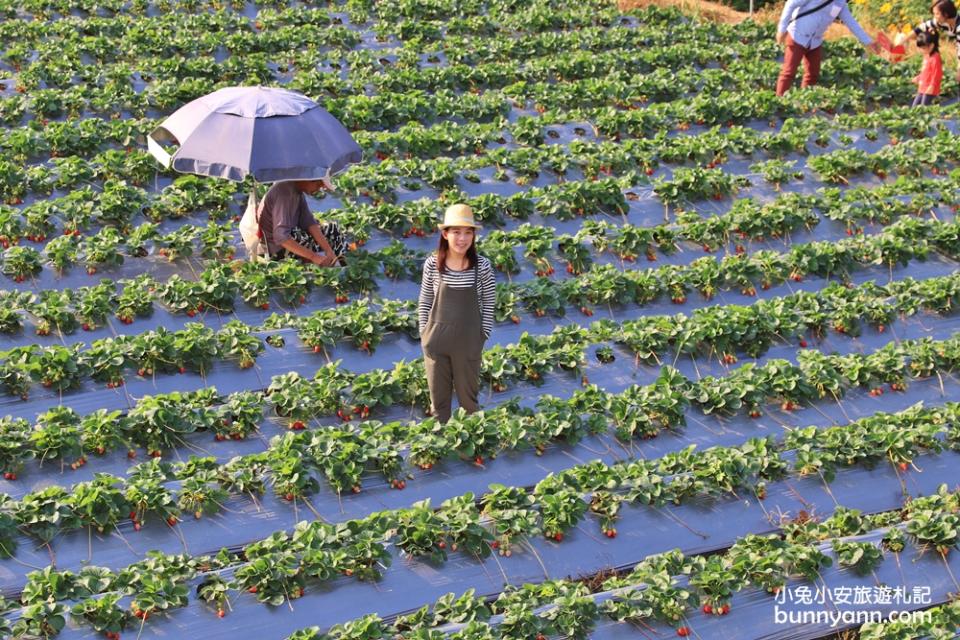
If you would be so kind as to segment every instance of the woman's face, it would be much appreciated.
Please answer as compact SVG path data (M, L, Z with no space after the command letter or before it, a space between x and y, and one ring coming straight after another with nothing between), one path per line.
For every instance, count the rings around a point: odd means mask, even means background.
M465 254L474 241L475 231L474 227L456 226L443 230L443 236L447 239L452 251L458 254Z

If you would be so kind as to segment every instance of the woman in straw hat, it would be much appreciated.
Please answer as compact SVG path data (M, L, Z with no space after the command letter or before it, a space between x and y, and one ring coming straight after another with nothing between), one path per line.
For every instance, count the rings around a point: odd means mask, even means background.
M471 207L456 203L445 210L444 222L438 226L441 231L437 253L425 260L419 298L419 327L433 414L441 423L450 419L452 394L455 389L460 406L470 413L477 411L482 348L492 329L495 300L495 277L490 261L476 252L476 231L481 227L475 223Z

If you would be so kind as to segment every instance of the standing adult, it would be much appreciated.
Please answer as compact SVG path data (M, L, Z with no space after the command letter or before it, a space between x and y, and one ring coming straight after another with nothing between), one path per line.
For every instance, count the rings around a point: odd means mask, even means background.
M944 32L947 37L956 43L957 65L956 81L960 84L960 38L958 38L958 28L960 24L956 5L953 0L934 0L931 6L932 19L926 21L914 27L914 33L918 35L924 32Z
M478 399L482 349L493 328L493 316L496 296L494 271L489 260L477 254L476 233L481 227L475 223L472 208L463 204L454 204L446 209L443 223L439 225L440 235L437 252L427 258L424 264L419 299L419 328L433 415L443 424L451 417L452 394L455 389L460 407L471 413L479 410Z
M275 183L266 194L259 208L259 227L271 258L279 259L292 255L304 261L323 266L333 266L343 262L343 256L346 250L346 243L339 226L334 221L320 225L309 208L305 195L312 195L330 184L324 180L287 181Z
M862 44L875 54L879 51L879 46L858 23L850 11L846 0L787 0L780 18L776 39L777 43L785 46L784 60L777 83L776 94L781 97L791 86L799 66L803 61L804 71L801 87L813 86L818 82L822 58L822 45L826 31L835 20L840 20Z

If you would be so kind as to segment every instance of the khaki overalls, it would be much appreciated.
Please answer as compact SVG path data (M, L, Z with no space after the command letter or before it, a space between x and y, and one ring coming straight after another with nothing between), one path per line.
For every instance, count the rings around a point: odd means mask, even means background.
M477 412L482 349L485 339L483 333L477 284L479 271L474 264L474 286L469 288L452 288L443 282L443 278L438 269L440 286L435 297L421 340L433 414L441 422L447 422L451 415L452 392L455 388L459 405L469 413Z

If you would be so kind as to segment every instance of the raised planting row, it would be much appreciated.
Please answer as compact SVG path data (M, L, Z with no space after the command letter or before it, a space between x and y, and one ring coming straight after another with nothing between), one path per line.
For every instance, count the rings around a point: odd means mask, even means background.
M497 268L510 274L519 271L514 245L524 244L524 256L537 268L537 275L551 275L553 255L567 263L567 271L578 278L499 285L497 316L501 321L515 315L521 303L536 314L559 313L568 305L586 308L594 304L634 302L645 305L663 295L682 301L693 287L709 298L719 289L738 288L745 292L810 275L843 277L856 268L879 262L892 266L915 258L924 259L930 248L953 257L956 222L901 220L869 238L852 238L836 243L823 241L793 246L787 255L765 250L747 255L744 242L779 236L820 222L814 208L822 208L828 217L845 222L849 235L861 230L860 222L888 223L899 217L934 212L940 202L957 205L950 195L953 181L905 178L874 192L855 188L844 193L828 192L823 197L786 195L762 207L752 200L739 200L727 215L706 219L694 214L678 215L678 224L644 228L627 224L617 227L605 221L586 221L578 233L557 235L550 230L526 224L510 232L493 231L480 245ZM35 317L37 334L71 333L84 324L90 329L104 324L110 312L126 323L152 313L154 298L173 313L195 314L204 310L232 311L237 294L251 305L265 308L274 292L287 304L303 303L312 286L329 287L342 303L350 291L373 291L380 271L390 278L416 278L421 256L396 241L372 254L355 248L345 270L325 270L291 260L262 264L246 262L210 265L193 281L174 275L161 285L146 275L120 282L125 287L119 295L111 281L73 291L46 291L39 295L5 293L0 329L10 334L22 328L21 308ZM619 271L608 265L595 266L588 245L601 252L610 251L628 262L642 254L655 261L654 247L667 254L677 250L681 241L698 242L709 252L733 240L737 254L718 261L704 257L685 266L668 265L655 270ZM26 246L7 249L2 269L17 280L37 272L41 255ZM199 230L188 225L175 234L182 242L165 242L160 250L171 258L193 253L192 238ZM87 242L93 246L100 235L111 232L110 246L96 244L97 260L122 261L117 231L109 227ZM215 224L203 232L223 245L228 237L223 228ZM898 199L896 195L918 193L909 203ZM145 241L142 233L127 244ZM214 246L205 242L203 252Z
M66 615L68 601L78 601L72 612L101 631L120 632L136 618L146 619L189 604L189 583L197 583L196 595L224 616L232 592L249 591L258 601L276 606L304 595L305 589L342 574L364 580L376 580L393 559L388 547L395 545L403 554L442 563L448 559L447 550L484 558L498 547L502 556L510 553L500 544L504 521L517 522L530 506L507 487L496 487L477 504L467 497L446 502L435 512L427 502L402 511L377 513L365 519L334 525L317 522L299 524L292 533L282 532L237 551L222 550L216 557L163 556L158 554L118 572L92 566L77 572L45 570L31 573L20 597L23 606L17 624L38 625ZM509 587L489 608L471 594L457 599L448 595L436 605L393 620L401 632L474 621L501 626L508 636L516 617L504 614L512 607L522 607L528 635L546 632L552 621L579 622L579 628L555 629L579 637L589 631L601 611L619 620L653 618L673 625L702 603L706 614L727 615L732 597L743 589L758 588L774 594L798 576L811 582L836 560L840 566L865 574L882 563L885 552L902 553L909 539L922 548L935 548L945 558L958 539L957 496L943 486L938 493L912 500L903 509L869 516L841 507L823 523L801 518L784 524L784 536L747 536L738 540L721 555L685 557L679 550L651 557L628 572L581 582L552 581L515 590ZM876 529L880 544L843 539ZM591 607L590 582L597 593L615 591L615 598L601 598ZM388 632L385 622L375 617L365 619L381 634ZM577 620L575 616L584 604L589 615ZM565 592L581 596L573 601L559 597Z
M453 592L418 610L385 620L375 614L335 626L323 634L317 626L290 635L289 640L352 640L358 638L392 638L399 635L420 640L487 640L558 636L588 639L601 616L646 627L645 621L656 621L674 627L682 638L692 632L682 621L699 607L706 616L728 616L734 594L748 590L763 590L775 596L790 582L824 580L823 571L834 564L859 575L869 574L889 556L904 553L908 536L922 546L928 545L930 529L955 519L936 516L939 509L957 509L957 498L943 487L938 494L922 497L900 510L869 515L839 506L832 516L822 521L807 518L785 523L783 536L749 536L739 539L721 555L686 556L678 550L651 556L629 569L586 576L576 580L547 580L537 584L509 585L494 598L477 596L472 589L459 596ZM954 626L960 619L952 604L937 609L935 621ZM874 634L869 638L912 638L921 636L879 635L887 626L874 625L862 628ZM911 627L918 633L938 628L928 624ZM880 540L848 540L854 537ZM903 632L912 628L904 623Z
M649 316L617 323L605 319L585 329L575 326L555 330L553 337L522 336L518 345L493 347L485 353L481 376L498 391L518 377L534 381L557 365L578 371L586 344L613 341L625 344L643 361L658 361L671 353L714 354L728 364L736 363L736 352L758 358L777 341L785 341L822 336L829 330L853 336L859 335L864 321L881 331L898 318L923 312L950 313L960 298L960 276L950 275L917 281L909 278L883 286L869 282L856 288L835 283L818 292L802 292L746 305L709 306L689 315ZM170 331L162 327L140 334L95 340L85 349L84 344L17 347L1 354L0 377L7 393L26 399L33 381L64 391L79 387L89 378L112 387L121 386L130 369L142 377L189 371L205 374L217 360L235 360L242 369L249 368L271 340L279 347L283 336L259 337L256 333L287 328L296 328L301 342L318 354L349 339L358 349L372 353L387 334L398 333L417 338L415 304L384 301L376 309L364 300L335 309L318 310L307 316L273 315L257 328L233 319L216 331L200 323L188 323L182 330ZM66 310L70 295L45 292L40 303L48 305L42 313L39 304L30 311L47 323L37 333L47 333L53 327L70 334L83 319L87 330L100 315L77 319ZM359 404L368 407L389 404L382 399L393 396L390 371L379 370L360 376L376 380L369 387L381 390L374 398L353 388ZM502 285L496 315L517 318L515 307L502 304L512 300L510 290ZM548 295L551 291L582 295L576 287L544 288L538 280L526 288L531 294ZM110 285L105 284L91 290L100 296L100 314L105 317ZM612 358L609 346L597 354L601 360ZM422 383L410 398L423 398ZM410 382L402 375L399 385L409 388ZM185 283L173 277L166 286ZM559 343L571 339L568 350ZM527 305L536 298L524 296ZM8 311L15 322L20 317Z
M744 307L735 305L703 308L688 316L648 316L619 324L606 320L594 323L587 329L576 326L560 328L546 336L523 335L517 345L495 346L484 353L482 378L499 391L518 378L536 382L556 367L577 371L583 366L587 344L613 341L625 344L643 361L659 361L674 353L714 355L731 365L739 352L756 358L776 342L796 340L801 347L830 330L849 335L859 335L864 320L881 331L900 315L909 316L924 311L951 313L960 294L960 282L955 275L918 281L908 279L881 286L870 283L854 289L835 284L817 293L802 292ZM180 331L154 330L137 336L100 339L84 351L81 346L18 347L9 353L1 368L7 393L27 394L34 378L63 390L81 385L87 377L119 385L129 368L144 376L187 370L206 371L217 358L236 359L241 366L248 366L265 347L252 328L232 320L218 332L195 323ZM392 371L380 369L356 376L335 367L321 369L313 383L295 374L277 378L275 402L291 419L304 421L336 412L347 419L355 406L361 414L397 403L427 406L425 382L419 378L423 362L398 363ZM318 352L349 337L357 347L373 351L388 331L414 332L414 311L386 303L376 312L362 301L336 311L320 310L308 317L272 316L262 328L296 327L304 344ZM868 385L902 381L866 375L855 383ZM899 351L882 351L870 357L877 359L899 358ZM601 361L613 360L609 346L596 351ZM801 366L817 352L800 353ZM887 378L902 369L902 364L886 372ZM931 373L929 367L917 369L917 373ZM205 428L200 423L188 431Z
M15 523L45 542L60 533L85 526L112 527L123 518L128 504L136 507L135 521L150 512L168 519L193 505L197 514L216 512L227 492L263 493L269 480L277 494L291 501L319 490L313 471L324 477L337 493L361 490L362 477L372 471L381 474L394 488L403 489L413 465L426 469L454 455L481 463L505 451L528 448L541 452L556 440L571 443L614 426L619 440L655 437L662 430L684 426L686 408L693 403L705 412L732 412L747 405L756 416L762 403L777 397L788 411L802 402L830 395L839 399L849 386L862 385L875 389L882 380L903 391L907 365L890 344L873 356L828 356L812 351L801 353L799 369L779 360L756 369L748 365L724 379L707 378L696 384L666 367L655 384L645 387L633 386L614 396L591 386L566 401L547 396L539 401L535 410L521 409L513 401L494 410L456 416L444 426L431 419L418 423L363 422L355 428L327 429L275 437L267 450L218 464L215 458L196 458L175 468L156 460L136 466L127 481L99 473L97 481L75 485L70 491L53 486L10 504L9 535ZM928 410L915 407L898 414L877 414L844 427L795 429L788 433L778 451L772 441L752 440L739 449L718 447L697 455L691 447L657 461L634 461L608 467L598 462L558 474L551 485L595 492L591 504L608 532L623 496L596 497L599 489L630 488L628 500L651 504L679 501L694 494L732 492L747 487L763 498L764 480L780 477L791 458L799 475L815 473L830 481L837 467L887 459L905 469L920 450L939 452L945 444L960 447L956 403ZM135 442L158 454L196 429L243 438L262 422L262 396L247 391L232 395L224 405L215 405L216 390L144 398L127 416L102 410L82 418L69 409L55 408L41 415L33 432L25 420L4 420L3 468L18 469L32 454L47 460L75 458L74 467L83 464L83 451L102 452ZM278 413L285 415L294 431L304 428L304 413L316 413L317 407L289 404L301 381L289 373L275 380L268 394ZM911 355L910 372L920 374L949 369L947 351L957 351L957 340L947 343L908 343L901 353ZM174 478L185 483L179 505L162 481ZM148 496L134 489L145 477L156 494ZM756 462L717 462L732 456L736 459L760 455ZM695 471L687 477L675 477L686 465ZM934 363L922 362L923 355L939 360ZM16 471L6 471L7 479L16 479ZM94 498L83 487L95 487Z

